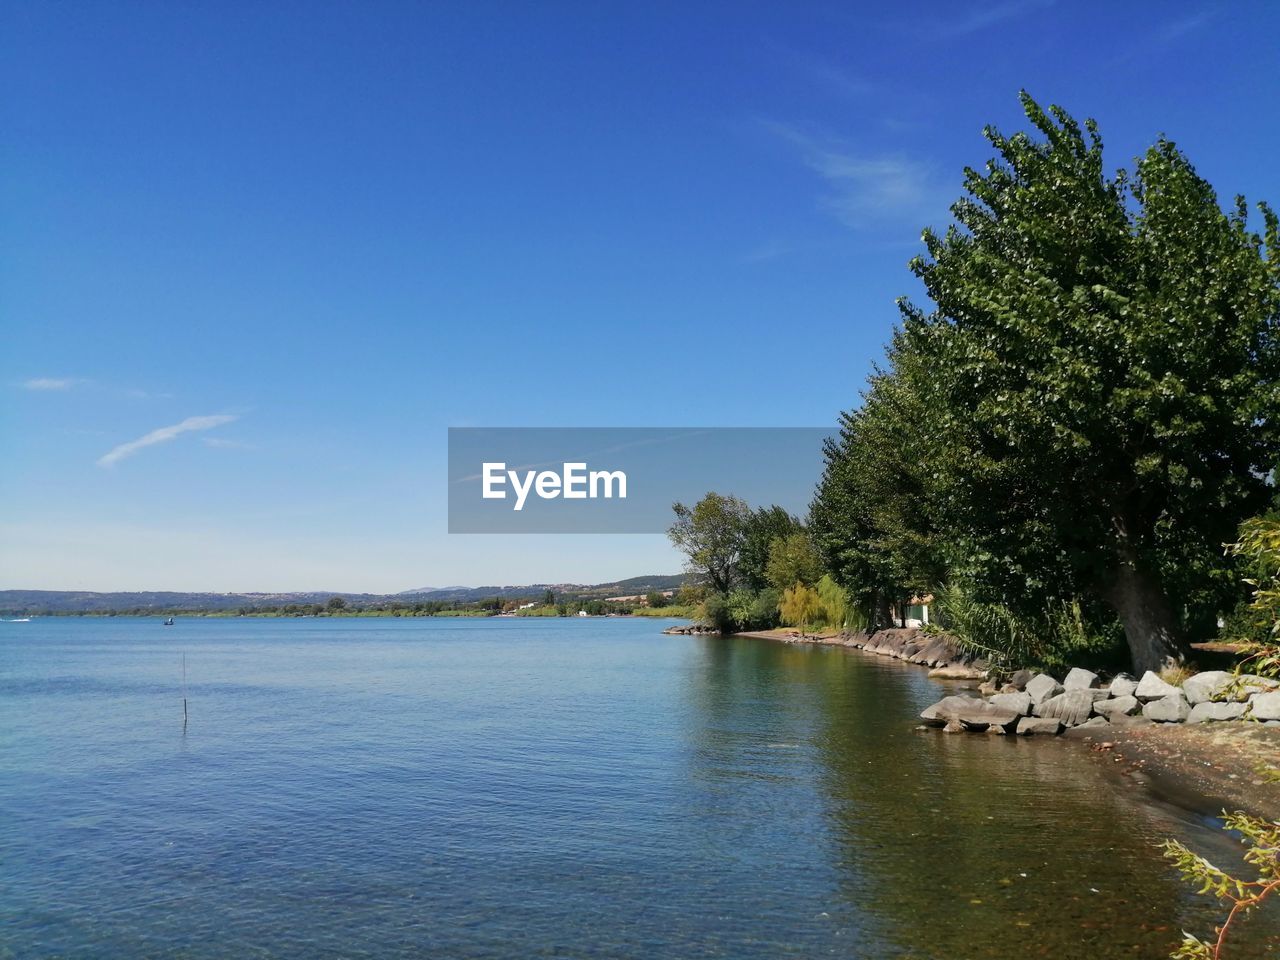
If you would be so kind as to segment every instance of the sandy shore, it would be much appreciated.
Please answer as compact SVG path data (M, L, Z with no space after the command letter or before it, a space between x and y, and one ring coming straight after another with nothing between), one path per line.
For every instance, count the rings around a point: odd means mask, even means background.
M1258 772L1259 765L1280 765L1280 729L1265 727L1252 721L1193 724L1141 724L1097 732L1090 730L1065 739L1077 739L1089 745L1100 763L1116 764L1122 772L1142 782L1157 795L1187 809L1209 815L1240 810L1280 822L1280 783L1266 783Z

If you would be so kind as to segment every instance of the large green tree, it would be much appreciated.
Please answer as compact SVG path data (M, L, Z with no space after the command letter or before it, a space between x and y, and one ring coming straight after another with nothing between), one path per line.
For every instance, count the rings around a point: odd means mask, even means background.
M685 554L687 571L701 577L714 592L725 594L740 582L739 564L746 525L751 510L744 501L735 497L709 492L691 508L679 502L672 505L676 520L668 531L669 540Z
M822 560L807 533L797 532L772 540L766 571L769 582L780 591L797 583L813 586L823 574Z
M771 546L776 539L804 531L804 527L800 520L781 507L776 505L754 509L746 519L740 555L739 568L744 583L753 590L760 591L771 584L767 573Z
M1268 475L1277 458L1277 329L1280 322L1280 232L1273 212L1262 206L1263 236L1251 231L1243 198L1224 213L1213 190L1172 142L1162 138L1139 160L1133 173L1107 174L1096 124L1080 125L1059 107L1045 111L1024 93L1023 110L1038 134L985 132L998 155L983 171L966 170L966 196L952 207L956 223L942 235L925 232L927 254L911 264L933 303L930 310L902 301L902 350L918 361L909 388L920 396L935 442L924 479L931 510L956 550L1007 591L1042 583L1047 569L1107 601L1124 625L1135 668L1153 668L1184 651L1182 600L1222 577L1221 547L1241 520L1266 504Z
M829 571L850 594L872 628L891 626L890 605L932 589L944 577L946 544L939 535L926 488L926 475L932 468L934 427L918 382L923 374L917 357L908 352L899 335L890 349L888 367L872 376L859 409L842 414L840 435L826 443L824 472L810 507L810 533Z

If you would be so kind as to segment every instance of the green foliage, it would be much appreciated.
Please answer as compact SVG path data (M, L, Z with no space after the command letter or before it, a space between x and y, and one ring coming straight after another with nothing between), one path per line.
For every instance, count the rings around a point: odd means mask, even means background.
M1245 622L1249 629L1249 636L1240 638L1249 644L1246 658L1241 665L1242 670L1246 665L1252 673L1280 678L1280 520L1270 517L1252 518L1241 525L1238 542L1229 546L1226 552L1243 560L1250 575L1244 581L1253 588L1253 597L1248 606Z
M326 608L330 611L341 611L347 607L347 601L342 596L333 596L327 601Z
M735 629L739 630L744 628L750 621L755 598L754 592L744 587L733 589L726 597L726 605L730 621Z
M781 507L773 506L751 511L745 521L739 564L740 575L744 583L753 590L760 590L771 584L766 570L770 557L770 549L775 540L802 532L804 528L800 521Z
M925 484L934 446L922 392L913 388L911 377L925 375L912 369L915 359L896 336L889 371L879 370L871 379L860 409L842 414L839 439L828 441L824 449L825 466L810 512L809 527L815 545L832 577L847 590L864 619L878 627L890 626L889 604L908 596L925 593L944 578L946 563L945 539L940 535Z
M1176 960L1218 960L1234 922L1280 891L1280 823L1237 812L1224 815L1224 829L1237 833L1246 849L1242 859L1254 875L1249 879L1238 878L1217 867L1176 840L1168 840L1163 845L1164 854L1174 865L1184 880L1198 887L1198 893L1211 895L1229 905L1229 910L1212 943L1185 932L1183 942L1171 956Z
M769 588L756 592L744 587L738 587L727 594L709 593L698 610L697 619L722 633L768 629L777 625L780 594L776 589Z
M782 596L781 591L773 587L764 587L755 597L749 609L749 621L751 629L769 629L775 627L779 624L779 607Z
M673 544L685 554L689 571L704 578L711 590L725 594L739 582L739 563L749 512L747 504L738 498L709 492L691 509L680 503L672 504L676 519L667 532Z
M694 619L698 617L699 609L697 605L683 605L674 604L659 608L637 607L631 610L630 616L648 617Z
M696 607L702 603L706 597L708 592L706 587L701 584L686 583L682 585L676 595L675 600L676 605L686 607Z
M813 584L822 576L822 561L808 535L802 531L773 539L770 545L768 562L766 566L766 578L771 585L779 589L784 589L794 583Z
M819 599L821 618L831 627L837 629L846 629L850 608L848 592L836 583L829 575L823 575L817 584L816 589Z
M646 603L649 608L657 609L668 606L671 602L670 598L660 591L651 591L646 597Z
M819 596L816 589L798 582L784 589L778 606L783 622L789 625L799 627L802 633L818 614L821 608Z
M937 590L934 601L935 623L969 652L990 662L996 672L1005 674L1024 667L1055 669L1078 665L1115 667L1123 639L1115 619L1089 615L1078 600L1051 600L1036 616L1023 614L1003 604L979 601L972 591L957 583L951 583Z
M721 633L729 633L736 630L736 624L733 618L727 596L718 592L709 592L699 607L697 618L699 622Z

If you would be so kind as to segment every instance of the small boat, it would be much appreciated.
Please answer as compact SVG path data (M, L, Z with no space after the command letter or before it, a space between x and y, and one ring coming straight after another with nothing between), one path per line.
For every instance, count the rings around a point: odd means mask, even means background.
M163 625L167 626L171 626L175 624L174 617L169 617L164 621Z

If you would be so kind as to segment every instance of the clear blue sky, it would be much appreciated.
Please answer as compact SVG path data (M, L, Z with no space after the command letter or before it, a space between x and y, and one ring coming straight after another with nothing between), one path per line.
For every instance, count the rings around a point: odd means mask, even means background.
M773 4L345 3L0 3L0 321L0 507L0 586L65 589L326 589L392 591L425 585L598 580L680 568L662 537L450 537L444 532L447 425L824 425L852 404L895 319L894 297L918 290L905 268L924 224L944 222L964 166L988 159L982 125L1019 126L1018 88L1099 120L1113 166L1125 165L1161 131L1176 139L1220 192L1280 201L1280 8L1266 3L1097 3Z

